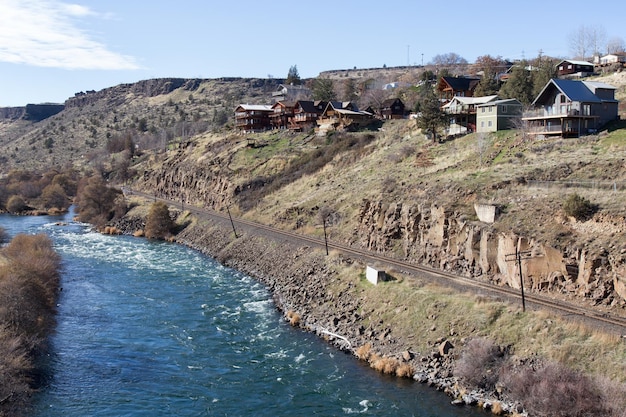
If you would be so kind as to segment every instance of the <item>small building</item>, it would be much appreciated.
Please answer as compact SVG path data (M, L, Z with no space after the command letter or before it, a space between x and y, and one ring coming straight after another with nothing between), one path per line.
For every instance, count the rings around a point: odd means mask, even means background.
M270 116L273 112L272 106L268 105L260 105L240 104L235 110L235 126L239 131L241 133L252 133L264 131L270 129L271 125L270 120Z
M593 75L595 69L594 64L586 61L574 60L565 60L558 63L556 67L557 69L557 76L560 78L581 78Z
M601 66L606 66L614 64L622 64L622 65L626 64L626 53L616 53L612 54L608 54L601 57L595 56L594 63Z
M618 100L614 99L616 88L606 83L586 81L561 79L551 79L532 103L533 110L524 113L523 118L529 125L530 134L543 135L553 135L565 137L577 137L581 135L595 132L610 121L618 119Z
M523 111L523 104L516 99L505 99L501 100L496 100L481 104L476 106L476 132L493 132L510 129L515 127L521 119Z
M272 94L272 99L275 103L282 101L290 101L295 102L299 100L307 100L311 98L311 93L310 89L302 85L280 84Z
M381 118L386 120L393 119L403 119L405 116L405 106L403 102L398 98L391 98L383 101L380 106L378 113Z

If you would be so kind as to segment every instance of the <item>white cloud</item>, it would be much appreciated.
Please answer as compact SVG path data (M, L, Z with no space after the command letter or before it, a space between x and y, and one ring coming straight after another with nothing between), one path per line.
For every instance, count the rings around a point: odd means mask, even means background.
M27 65L68 69L90 69L105 70L138 69L139 67L134 58L111 51L103 44L92 39L90 35L73 24L76 18L97 18L101 16L83 5L67 3L56 0L0 0L0 61Z

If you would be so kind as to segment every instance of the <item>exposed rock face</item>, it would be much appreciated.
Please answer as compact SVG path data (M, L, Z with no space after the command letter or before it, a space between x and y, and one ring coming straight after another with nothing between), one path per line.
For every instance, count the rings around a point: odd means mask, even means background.
M4 119L15 120L22 118L24 116L26 109L25 107L0 107L0 119Z
M519 268L515 259L516 248L525 253L522 260L522 272L525 288L541 291L545 290L572 293L592 298L597 301L626 303L626 256L609 256L601 253L592 255L585 251L569 251L570 257L563 251L512 233L496 233L488 224L464 221L456 214L436 205L374 202L367 200L362 205L352 243L377 252L391 252L396 242L401 241L402 256L414 262L472 277L481 277L515 288L520 288Z

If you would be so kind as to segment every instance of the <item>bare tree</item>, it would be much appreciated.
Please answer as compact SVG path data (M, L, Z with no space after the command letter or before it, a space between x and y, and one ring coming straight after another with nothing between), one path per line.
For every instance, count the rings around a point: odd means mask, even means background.
M595 54L599 54L603 47L606 37L606 33L603 27L599 26L588 26L582 25L577 29L570 33L569 41L570 51L574 57L581 59L588 59Z
M618 37L612 37L607 43L606 48L607 54L623 53L626 52L626 44L622 38Z

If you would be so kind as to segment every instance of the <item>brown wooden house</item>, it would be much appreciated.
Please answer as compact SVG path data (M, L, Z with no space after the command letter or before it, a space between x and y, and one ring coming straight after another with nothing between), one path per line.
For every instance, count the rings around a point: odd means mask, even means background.
M272 107L268 105L260 105L240 104L235 110L235 127L242 133L251 133L264 131L269 129L271 125L270 122L270 114L273 113Z
M323 113L317 121L320 133L331 130L353 130L371 124L374 118L372 113L359 110L357 106L352 102L344 102L330 101L327 105Z
M293 116L290 121L289 125L289 129L296 131L301 131L312 128L316 125L316 121L323 113L327 106L328 102L324 101L315 101L301 100L296 102L294 107Z
M378 112L379 116L383 119L401 119L405 117L405 106L403 102L398 98L393 98L382 101L380 108Z
M480 78L459 77L440 77L437 87L437 91L439 92L439 98L443 101L448 102L454 97L458 96L463 97L472 97L474 91L480 80Z
M294 111L296 104L295 102L285 101L280 101L271 106L272 112L269 116L272 129L287 129L294 115Z
M560 78L565 78L578 77L580 78L592 75L594 72L594 64L590 63L586 61L568 60L564 60L557 64L557 76Z

